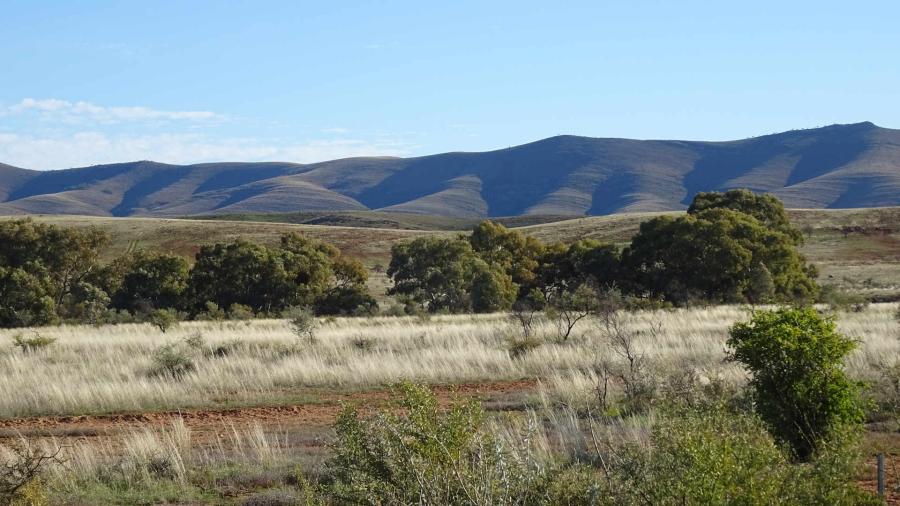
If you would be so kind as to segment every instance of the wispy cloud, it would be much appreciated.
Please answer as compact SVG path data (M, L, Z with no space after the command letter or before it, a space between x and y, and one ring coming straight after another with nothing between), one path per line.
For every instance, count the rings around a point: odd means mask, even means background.
M198 134L114 135L93 131L83 131L64 136L45 137L5 133L0 133L0 162L31 169L53 169L138 160L151 160L178 164L220 161L285 161L305 163L356 156L408 156L416 147L398 140L382 137L375 140L353 139L315 139L298 141L240 138L213 138Z
M42 99L26 98L18 103L6 108L7 114L19 114L36 113L56 119L60 118L72 120L80 119L103 123L153 121L205 121L217 119L222 117L214 112L199 110L177 111L160 110L142 106L102 106L84 101L73 102L54 98Z
M331 134L346 134L350 132L350 130L346 128L338 127L334 127L330 128L326 128L321 130L322 133Z

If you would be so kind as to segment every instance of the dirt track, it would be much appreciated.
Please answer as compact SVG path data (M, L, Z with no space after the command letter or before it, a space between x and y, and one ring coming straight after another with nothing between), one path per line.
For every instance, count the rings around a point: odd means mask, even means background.
M253 407L217 410L193 410L102 415L56 416L35 417L0 420L0 438L20 437L85 438L99 436L110 436L131 430L167 426L173 419L181 418L194 435L209 432L219 432L225 427L240 427L259 422L265 427L290 429L294 428L322 429L331 425L344 403L355 403L367 408L386 404L391 396L389 391L371 391L366 392L323 394L313 403L283 406ZM516 396L534 391L538 382L534 380L519 380L515 381L476 383L433 387L439 401L446 403L458 396L463 398L474 397L489 402L502 402Z

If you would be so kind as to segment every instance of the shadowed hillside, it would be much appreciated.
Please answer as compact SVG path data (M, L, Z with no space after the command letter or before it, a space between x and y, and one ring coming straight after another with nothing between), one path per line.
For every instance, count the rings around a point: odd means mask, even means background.
M684 209L696 192L741 187L774 194L793 208L845 208L900 205L900 130L884 129L867 122L793 131L731 142L654 141L560 136L502 150L478 153L449 153L413 158L352 158L305 165L289 163L216 163L181 166L144 161L45 172L27 171L0 164L0 214L72 214L114 216L180 216L214 214L317 212L374 210L465 218L529 215L597 215Z

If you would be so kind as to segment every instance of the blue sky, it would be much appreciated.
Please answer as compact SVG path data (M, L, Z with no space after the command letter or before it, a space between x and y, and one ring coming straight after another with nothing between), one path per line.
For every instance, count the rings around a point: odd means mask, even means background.
M356 155L416 155L458 150L486 150L524 143L557 134L643 138L723 140L836 123L871 121L885 127L900 127L900 7L897 2L690 2L526 2L267 2L261 1L45 2L3 0L0 15L0 162L39 170L139 159L179 163L221 160L280 160L306 162Z

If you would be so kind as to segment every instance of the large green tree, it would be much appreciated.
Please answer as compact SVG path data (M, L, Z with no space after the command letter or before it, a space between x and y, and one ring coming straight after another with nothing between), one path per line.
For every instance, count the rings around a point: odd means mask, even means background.
M353 313L360 306L370 311L376 304L365 288L367 276L364 268L356 261L342 256L337 248L296 233L283 235L278 246L272 247L240 240L231 243L204 246L197 255L195 264L190 274L188 293L194 310L202 310L209 301L225 309L237 304L248 306L256 313L273 314L291 306L312 306L321 314Z
M392 246L392 257L387 273L392 279L394 284L389 290L389 294L404 295L426 306L428 310L433 312L443 310L454 312L460 312L468 310L471 304L469 294L474 273L474 261L476 257L469 242L455 238L421 237L409 242Z
M682 303L692 298L721 302L745 301L753 297L755 269L764 266L770 273L775 297L783 300L812 299L818 289L813 279L814 271L798 252L793 238L776 228L767 226L749 214L728 208L718 207L695 212L681 217L662 216L642 223L630 246L623 253L623 263L627 271L631 289Z
M548 301L563 293L573 293L580 287L586 285L592 288L597 288L618 284L620 274L620 252L616 246L590 239L583 239L567 245L559 243L552 244L545 247L539 261L536 279L537 286Z
M125 272L112 298L113 305L118 308L131 310L142 309L148 310L164 308L178 308L184 303L183 297L188 285L190 265L184 257L140 251L132 254L127 258Z
M94 298L97 291L89 285L89 278L99 265L99 252L108 242L107 235L94 227L84 230L70 229L38 223L30 219L3 221L0 225L0 268L4 269L3 286L0 290L0 305L7 315L0 324L6 326L33 325L50 323L60 316L69 318L68 309L82 307L84 302L81 298L87 296Z
M203 246L196 256L196 261L191 273L189 282L191 299L196 309L200 310L206 302L212 302L223 308L229 308L236 303L252 308L254 312L269 313L278 312L286 307L301 303L297 285L287 267L288 258L282 250L241 240L232 243Z
M519 231L506 228L502 225L486 219L477 225L469 237L469 241L475 254L484 261L491 265L503 270L517 286L530 287L535 279L535 272L539 264L539 259L545 246L535 238L526 236Z
M687 214L696 214L711 209L723 208L738 211L752 216L765 226L778 231L791 238L794 243L798 245L803 242L803 234L791 224L782 202L773 195L763 194L756 194L747 189L736 189L723 192L700 192L694 198Z

